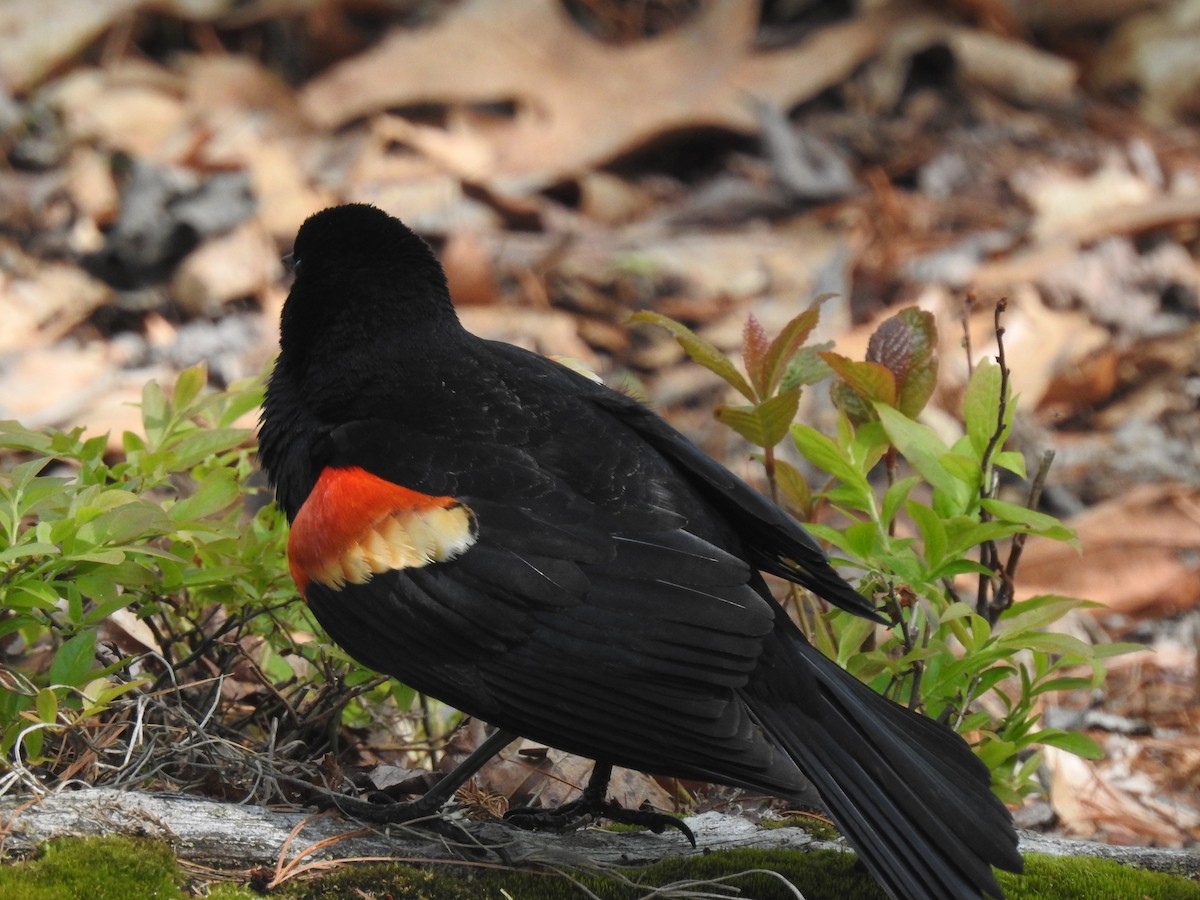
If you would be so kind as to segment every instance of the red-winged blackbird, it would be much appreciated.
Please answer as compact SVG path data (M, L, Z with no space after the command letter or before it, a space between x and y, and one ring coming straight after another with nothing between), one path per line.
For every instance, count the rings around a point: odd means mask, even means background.
M814 649L771 596L760 571L784 577L857 614L883 621L871 605L839 576L801 526L643 406L549 359L467 333L455 316L443 271L431 249L401 222L368 205L343 205L306 220L294 243L295 282L282 313L280 354L269 383L261 428L261 457L291 524L288 559L299 589L330 636L361 662L501 729L483 748L482 758L518 734L598 762L586 796L602 806L611 765L798 797L811 781L833 819L887 892L898 898L1002 897L990 866L1021 871L1011 816L989 789L989 771L952 730L880 697Z

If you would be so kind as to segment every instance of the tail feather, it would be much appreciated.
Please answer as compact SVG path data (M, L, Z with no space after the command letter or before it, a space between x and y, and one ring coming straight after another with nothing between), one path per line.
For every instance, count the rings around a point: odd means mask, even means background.
M786 628L774 635L775 650L786 655L788 667L797 671L797 679L784 685L779 677L754 681L745 692L756 717L793 759L821 795L829 813L875 877L893 898L924 898L1004 897L991 869L992 865L1018 872L1022 866L1010 813L991 791L989 770L949 728L913 713L879 696L813 648L799 633Z

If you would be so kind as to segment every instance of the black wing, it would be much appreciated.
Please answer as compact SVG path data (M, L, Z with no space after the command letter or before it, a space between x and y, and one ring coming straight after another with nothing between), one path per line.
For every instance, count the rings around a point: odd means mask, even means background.
M582 479L576 466L571 482L542 464L527 450L504 445L436 438L388 422L368 421L343 426L331 433L325 466L365 468L377 477L427 495L452 497L472 511L478 532L474 544L451 560L383 572L360 584L309 584L306 598L333 638L363 662L482 719L557 747L629 767L794 793L804 785L792 761L761 732L738 693L760 662L762 643L781 611L761 590L750 565L713 543L714 522L691 523L704 509L675 472L653 450L616 433L592 479Z

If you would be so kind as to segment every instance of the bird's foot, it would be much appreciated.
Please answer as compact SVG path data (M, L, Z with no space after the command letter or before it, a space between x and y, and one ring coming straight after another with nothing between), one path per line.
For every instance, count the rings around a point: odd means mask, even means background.
M682 819L651 809L628 809L611 800L598 800L585 794L579 798L555 808L522 807L511 809L504 816L505 820L523 829L534 830L565 831L599 819L604 819L615 823L644 827L657 834L669 828L677 829L696 848L695 835Z

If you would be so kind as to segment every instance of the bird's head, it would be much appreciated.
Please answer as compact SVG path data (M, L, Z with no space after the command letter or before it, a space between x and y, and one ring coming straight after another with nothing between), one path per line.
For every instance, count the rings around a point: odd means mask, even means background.
M401 342L410 334L419 341L429 339L429 329L447 331L459 328L450 298L444 271L429 245L399 220L372 205L355 203L328 208L309 217L299 229L289 263L296 277L284 307L280 342L285 357L305 358L316 343L338 353L374 345L378 341Z

